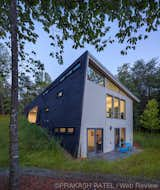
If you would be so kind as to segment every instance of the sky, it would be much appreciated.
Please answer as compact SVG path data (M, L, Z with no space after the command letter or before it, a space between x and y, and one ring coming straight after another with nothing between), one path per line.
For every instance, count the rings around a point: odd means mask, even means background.
M37 54L37 58L40 59L45 66L45 70L49 73L53 81L56 78L70 65L82 54L87 50L108 69L111 73L115 75L117 72L117 68L123 64L124 63L129 63L133 64L136 61L140 59L145 59L143 60L148 61L151 59L155 57L160 61L160 31L149 33L149 35L148 39L141 41L139 41L137 45L135 50L129 50L127 54L128 55L121 55L120 52L124 47L125 44L120 44L116 43L110 44L102 51L98 53L94 47L90 45L86 45L85 48L80 48L76 50L71 48L73 43L70 39L64 43L64 52L63 57L64 63L65 64L61 65L58 64L56 59L55 58L51 58L49 55L51 49L50 45L50 41L47 34L41 29L40 25L36 25L36 32L39 34L39 38L36 44L37 45L32 46L30 43L26 44L26 47L27 51L31 50L33 47ZM114 27L115 32L116 31L117 27Z

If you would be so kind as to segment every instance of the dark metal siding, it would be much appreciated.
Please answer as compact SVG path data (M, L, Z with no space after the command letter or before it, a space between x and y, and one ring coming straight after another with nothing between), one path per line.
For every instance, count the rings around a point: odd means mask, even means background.
M85 77L87 57L87 52L86 52L79 58L47 88L49 92L43 96L43 93L36 98L33 102L26 107L25 111L26 115L31 108L37 105L39 109L38 114L37 124L39 124L43 127L48 128L50 133L61 139L62 145L66 150L76 157L78 152L79 141L80 133L81 122L82 112L82 106L83 96ZM59 128L62 127L71 127L75 128L74 134L64 134L54 135L54 128ZM69 76L64 80L60 83L60 78L79 62L80 61L81 66ZM57 97L57 93L60 91L64 92L62 97ZM47 113L44 108L48 108L49 110Z

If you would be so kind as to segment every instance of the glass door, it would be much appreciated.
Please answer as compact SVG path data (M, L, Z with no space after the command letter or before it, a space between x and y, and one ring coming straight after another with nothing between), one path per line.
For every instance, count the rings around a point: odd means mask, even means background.
M103 129L87 129L87 142L88 140L87 145L88 153L98 153L103 151Z
M115 148L117 148L119 146L120 142L120 129L119 128L115 128Z
M88 152L94 152L95 150L95 130L93 129L89 129L87 130L88 136Z
M126 129L125 128L121 128L121 141L124 141L125 143L126 139Z
M103 152L103 129L96 129L96 152Z

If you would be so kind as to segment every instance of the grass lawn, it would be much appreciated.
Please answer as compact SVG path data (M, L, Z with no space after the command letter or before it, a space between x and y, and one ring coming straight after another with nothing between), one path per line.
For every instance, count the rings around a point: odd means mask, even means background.
M96 172L112 174L128 175L137 176L144 176L149 178L153 178L160 179L160 134L155 135L145 134L135 134L134 140L140 144L144 151L138 154L133 155L123 160L115 161L111 162L100 160L82 160L74 159L67 155L59 145L53 140L49 140L45 132L41 128L34 125L29 124L24 117L19 117L19 136L20 156L20 160L21 166L30 166L53 169L68 170L72 170L88 172ZM8 151L8 136L9 116L0 116L0 167L8 167L9 162Z

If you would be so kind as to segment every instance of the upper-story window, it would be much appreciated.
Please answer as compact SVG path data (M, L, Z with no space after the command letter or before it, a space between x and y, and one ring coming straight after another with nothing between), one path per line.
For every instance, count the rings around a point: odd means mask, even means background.
M116 97L112 97L111 95L107 95L106 98L106 117L109 118L124 119L126 118L126 104L125 100L120 99Z
M126 95L124 91L123 91L116 85L108 79L107 78L106 87L111 90L119 93L125 96Z
M119 99L114 97L114 105L113 106L114 118L119 118Z
M124 100L120 100L120 117L121 119L125 119L126 115L126 104Z
M88 69L87 76L88 80L93 81L95 83L100 85L101 86L105 86L105 77L97 70L90 65L89 64Z
M107 114L106 112L108 118L111 118L112 116L112 115L113 109L112 111L113 105L112 107L113 103L113 99L112 96L108 95L106 97L106 110Z
M120 90L114 83L109 80L107 80L106 87L111 90L114 91L119 92Z

